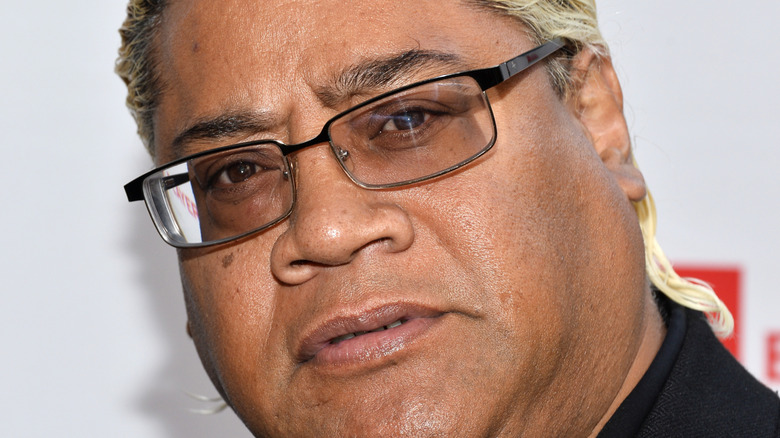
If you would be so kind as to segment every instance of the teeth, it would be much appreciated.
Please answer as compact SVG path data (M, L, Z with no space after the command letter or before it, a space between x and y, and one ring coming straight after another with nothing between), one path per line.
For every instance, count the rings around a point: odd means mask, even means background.
M351 339L357 336L360 336L368 333L372 333L382 331L400 326L403 322L402 320L398 320L386 326L383 326L373 330L369 331L360 331L343 335L333 339L330 344L337 344L343 341Z
M402 321L400 320L397 321L387 326L385 326L385 329L388 329L400 326L402 323Z

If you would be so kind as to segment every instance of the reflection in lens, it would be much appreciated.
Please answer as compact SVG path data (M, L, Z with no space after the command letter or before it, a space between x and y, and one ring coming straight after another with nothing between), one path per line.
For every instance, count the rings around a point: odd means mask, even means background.
M494 126L491 114L481 89L471 77L462 76L428 83L399 92L346 114L331 125L330 134L337 157L346 171L357 181L368 186L379 186L391 184L401 184L438 174L468 161L491 146L494 140ZM338 157L341 150L348 151L348 159Z
M189 244L216 241L236 237L263 227L285 215L293 203L293 187L286 161L277 146L264 144L240 148L201 157L165 170L169 187L162 188L164 201L156 210L161 222L169 221L166 231L174 241Z

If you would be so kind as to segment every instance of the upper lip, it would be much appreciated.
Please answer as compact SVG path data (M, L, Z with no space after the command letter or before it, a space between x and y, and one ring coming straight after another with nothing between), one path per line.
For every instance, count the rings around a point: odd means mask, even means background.
M408 320L418 318L427 318L440 316L443 312L424 305L404 302L399 302L370 307L360 311L345 311L334 315L320 323L314 323L304 330L296 349L296 358L299 363L305 362L311 359L334 339L351 333L372 331L400 320Z

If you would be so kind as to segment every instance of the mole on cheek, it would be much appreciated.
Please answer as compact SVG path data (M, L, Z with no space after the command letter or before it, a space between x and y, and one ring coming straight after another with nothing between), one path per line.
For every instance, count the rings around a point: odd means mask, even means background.
M199 44L198 42L194 42L192 45L192 51L193 53L197 53L199 50Z
M232 253L223 258L222 260L222 264L223 268L227 268L233 263L234 259L234 254Z

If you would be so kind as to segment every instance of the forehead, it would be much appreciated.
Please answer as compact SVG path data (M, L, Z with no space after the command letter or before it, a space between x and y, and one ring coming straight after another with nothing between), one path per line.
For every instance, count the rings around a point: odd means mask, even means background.
M489 23L502 19L498 12L488 13L488 9L460 0L427 1L393 0L298 0L172 0L165 12L162 29L162 42L165 49L179 51L206 51L230 39L234 47L219 46L220 53L226 58L264 58L271 54L273 60L298 61L302 58L326 60L335 52L324 53L319 50L329 48L340 54L346 52L359 53L366 50L373 51L385 44L390 45L437 41L446 44L455 34L490 37L498 34ZM506 23L518 24L505 18ZM405 37L407 41L398 40Z
M390 57L411 50L430 50L453 54L463 69L493 65L530 47L521 26L514 20L461 1L272 0L173 0L164 15L159 40L160 74L164 88L155 124L155 137L158 141L158 150L163 150L176 134L197 119L217 116L228 108L240 107L279 115L279 123L302 106L317 107L316 91L333 84L340 73L362 62ZM418 70L419 77L400 78L406 82L457 71L453 65Z

